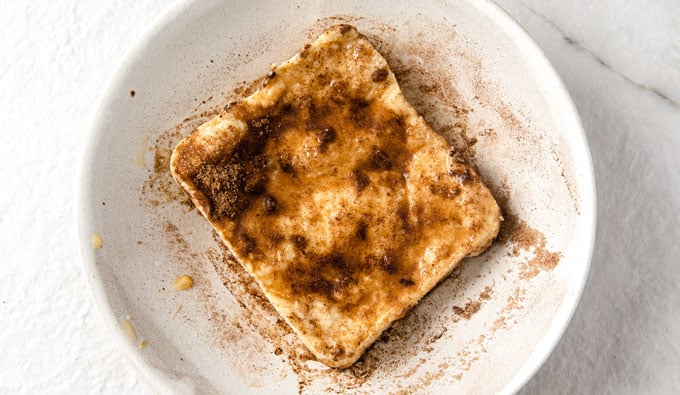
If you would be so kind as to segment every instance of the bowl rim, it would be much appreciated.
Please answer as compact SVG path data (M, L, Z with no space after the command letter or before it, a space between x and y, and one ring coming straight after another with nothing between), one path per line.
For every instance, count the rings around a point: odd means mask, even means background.
M505 10L490 0L465 0L490 18L523 50L523 54L531 59L536 71L540 71L542 80L555 88L549 91L551 99L555 101L571 121L570 148L577 148L571 154L579 158L574 163L578 179L579 221L575 233L580 240L582 267L573 288L573 295L565 297L543 336L529 357L499 394L515 394L527 384L551 355L570 323L578 306L584 291L590 269L596 234L597 220L597 201L594 168L586 134L576 107L563 81L537 43L521 25Z
M107 110L115 103L114 94L123 81L123 76L133 69L134 64L137 63L139 54L155 40L157 34L162 28L178 18L197 1L191 0L175 0L148 25L125 52L121 61L108 78L90 114L80 165L80 172L76 186L77 206L76 220L85 274L94 303L104 324L126 361L130 363L137 374L150 388L161 393L195 393L191 385L174 380L162 371L153 367L146 362L134 345L119 328L121 323L112 308L105 290L105 280L99 273L90 239L93 233L91 225L94 214L90 206L92 193L90 181L93 177L93 171L95 158L88 154L95 150Z
M580 205L579 228L581 232L582 262L579 281L574 286L572 295L566 295L548 328L528 358L501 390L499 394L514 394L527 384L552 353L572 319L583 293L590 268L596 233L596 190L593 164L586 136L579 115L566 87L552 65L538 45L517 21L506 11L490 0L464 0L471 6L495 23L516 45L531 62L543 81L554 87L549 92L551 98L557 101L571 122L570 147L577 149L571 153L580 155L574 165L577 175ZM185 11L199 4L202 0L176 0L148 25L133 45L128 48L120 63L109 77L89 117L88 128L82 150L76 188L77 203L76 220L85 275L95 305L103 322L127 361L131 363L140 378L152 388L164 392L191 392L191 384L170 378L165 372L149 365L121 330L117 330L119 322L111 307L106 291L104 278L100 276L90 239L93 232L91 227L94 211L90 206L92 193L91 184L95 159L89 153L94 152L107 110L115 102L113 93L118 90L125 75L132 70L144 48L152 44L160 30L180 18Z

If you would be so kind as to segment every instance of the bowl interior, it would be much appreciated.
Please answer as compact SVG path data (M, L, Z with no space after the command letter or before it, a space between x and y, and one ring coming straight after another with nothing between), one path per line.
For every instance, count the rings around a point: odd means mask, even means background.
M285 393L355 390L359 392L410 391L513 392L526 382L550 353L575 309L587 274L594 231L594 191L590 156L578 118L567 92L544 57L521 29L496 7L485 2L420 2L417 11L380 2L299 2L293 3L196 1L170 9L130 53L105 95L95 118L82 178L80 230L84 258L96 301L115 337L145 378L160 390L246 393L279 391ZM390 63L408 100L451 144L463 150L482 175L503 208L505 221L498 241L480 257L468 259L379 340L353 368L334 371L313 360L291 331L281 322L255 285L235 262L171 178L167 164L173 145L231 101L247 96L258 85L250 83L266 73L270 64L284 61L329 26L348 22L364 32ZM189 291L173 291L172 280L183 273L193 276L196 285ZM93 250L90 239L94 233L102 236L103 248Z

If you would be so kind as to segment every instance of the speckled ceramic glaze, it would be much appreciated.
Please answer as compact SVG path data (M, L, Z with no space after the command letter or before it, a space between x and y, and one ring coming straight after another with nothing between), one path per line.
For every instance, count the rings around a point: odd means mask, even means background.
M538 48L514 22L494 5L480 1L419 3L418 7L396 7L385 2L306 2L285 4L197 1L170 9L134 48L110 84L95 118L82 180L80 228L85 263L95 297L107 324L140 374L160 391L242 393L398 392L507 393L517 392L545 360L564 330L577 303L587 275L594 234L595 196L590 156L580 122L566 90ZM266 73L271 63L281 63L329 26L349 22L365 34L390 63L406 96L428 122L475 165L503 208L505 222L499 238L486 253L466 261L381 338L354 367L342 371L316 363L213 234L209 224L197 214L169 174L168 161L171 150L180 139L231 101L244 97L257 86L250 83ZM171 281L185 273L195 280L190 290L175 291ZM103 247L94 250L90 237L100 234Z

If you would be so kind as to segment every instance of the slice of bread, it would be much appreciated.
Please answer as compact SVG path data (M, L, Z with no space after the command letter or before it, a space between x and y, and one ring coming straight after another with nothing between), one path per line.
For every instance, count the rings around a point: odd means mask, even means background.
M467 256L479 254L490 245L499 230L501 214L498 205L478 174L432 129L405 99L386 61L355 28L341 24L324 32L316 41L270 72L262 89L229 108L179 143L171 157L172 174L285 320L318 359L331 367L350 367L393 321L401 317Z

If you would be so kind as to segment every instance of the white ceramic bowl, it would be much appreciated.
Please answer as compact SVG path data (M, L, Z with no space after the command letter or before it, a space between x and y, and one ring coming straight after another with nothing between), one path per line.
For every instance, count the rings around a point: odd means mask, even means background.
M95 115L82 174L79 223L84 260L96 303L122 350L151 386L162 392L291 393L345 392L514 393L531 377L549 355L567 325L576 306L587 275L594 237L595 197L592 165L583 130L567 91L537 46L513 20L490 2L474 0L451 2L424 0L415 5L396 6L384 1L229 2L200 0L177 5L164 14L132 50L109 85ZM266 73L270 63L281 63L328 26L338 23L351 23L367 34L392 65L407 97L436 129L458 147L469 147L467 152L505 209L506 223L499 241L480 257L469 259L369 350L361 362L349 370L332 370L308 358L307 353L218 242L207 223L193 210L169 176L166 159L175 143L226 103L247 93L248 82ZM195 278L195 286L186 292L173 291L171 281L183 273ZM103 248L91 248L92 234L102 235ZM137 334L131 337L128 322Z

